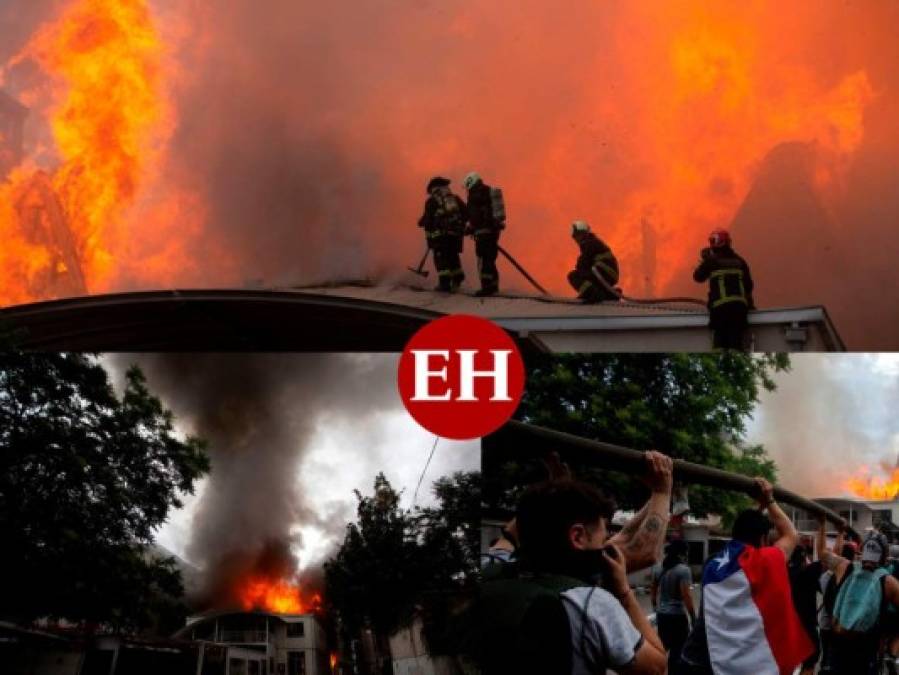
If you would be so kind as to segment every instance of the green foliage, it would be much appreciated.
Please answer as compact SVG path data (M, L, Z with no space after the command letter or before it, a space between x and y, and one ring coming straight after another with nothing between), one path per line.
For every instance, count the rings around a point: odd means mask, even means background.
M760 475L774 480L776 468L761 447L744 447L745 428L762 389L774 390L773 373L790 368L787 355L752 355L728 352L709 354L662 354L558 355L534 358L529 364L527 390L516 416L521 420L586 437L644 450L654 448L674 457L749 475ZM510 464L484 482L487 505L510 507L521 486L546 477L541 466ZM622 507L637 507L648 494L641 484L631 477L586 466L573 466L576 475L596 482L617 499ZM690 500L694 513L717 513L727 516L746 503L740 496L698 487L690 489Z
M337 553L325 566L327 590L326 596L339 617L346 636L357 636L362 627L369 626L380 636L387 636L411 621L416 609L425 607L429 599L468 588L476 578L479 555L480 474L460 472L437 480L432 487L439 505L422 509L402 510L399 505L399 495L381 473L375 478L373 496L364 496L357 492L357 522L348 524L344 542Z
M113 627L119 630L137 630L171 619L177 608L172 606L182 594L180 577L172 562L150 554L154 530L164 522L171 507L180 507L179 493L192 493L193 483L210 468L201 442L196 439L179 440L174 434L172 414L148 390L139 369L129 369L121 399L116 397L105 370L93 357L71 354L27 354L7 352L0 355L0 535L6 554L0 557L0 577L9 583L0 603L0 614L21 621L47 616Z

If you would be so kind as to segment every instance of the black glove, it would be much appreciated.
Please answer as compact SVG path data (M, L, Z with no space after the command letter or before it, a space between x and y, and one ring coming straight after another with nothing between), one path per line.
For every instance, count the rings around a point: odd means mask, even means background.
M713 253L711 248L707 247L705 248L704 248L700 251L700 255L703 260L707 259L713 256Z

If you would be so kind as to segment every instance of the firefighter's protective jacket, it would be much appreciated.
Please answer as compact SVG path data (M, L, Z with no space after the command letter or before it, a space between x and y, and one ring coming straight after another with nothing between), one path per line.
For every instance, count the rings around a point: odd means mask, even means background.
M439 191L429 196L425 203L424 213L417 224L424 229L429 247L433 249L449 245L460 246L464 232L465 224L468 219L468 212L464 201L449 191L443 192Z
M693 276L695 281L701 283L709 280L708 306L711 311L730 304L741 304L750 309L754 309L753 294L753 282L748 264L730 246L717 249L703 249L702 260L695 270Z
M581 251L576 264L576 271L592 277L592 268L596 267L607 283L614 286L619 281L619 271L618 262L608 245L591 232L579 234L576 240Z

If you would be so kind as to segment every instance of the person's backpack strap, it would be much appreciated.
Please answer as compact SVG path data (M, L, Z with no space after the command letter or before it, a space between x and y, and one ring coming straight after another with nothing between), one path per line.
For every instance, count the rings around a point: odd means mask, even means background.
M533 674L552 672L570 672L570 665L559 670L559 665L572 662L570 626L560 595L568 589L584 585L582 581L568 577L552 575L521 575L516 578L501 578L481 583L479 606L471 624L468 650L478 663L484 675L511 672Z

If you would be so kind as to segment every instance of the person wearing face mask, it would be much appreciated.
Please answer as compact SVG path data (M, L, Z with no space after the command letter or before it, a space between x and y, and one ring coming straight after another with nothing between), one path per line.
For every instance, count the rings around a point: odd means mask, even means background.
M527 488L519 500L515 519L516 525L518 568L515 576L482 583L478 642L489 647L478 650L478 662L484 675L496 673L559 673L583 675L612 671L630 674L665 673L667 663L665 648L638 603L627 579L627 573L649 566L658 560L669 517L673 465L670 457L650 451L646 455L651 496L645 506L614 536L609 532L616 506L595 487L585 482L569 479L547 481Z
M867 535L861 547L860 561L852 562L822 548L819 537L819 555L824 565L832 571L839 587L833 610L832 663L831 672L841 674L858 673L867 675L878 672L878 654L888 605L899 606L899 582L886 568L890 547L883 533L874 531Z

